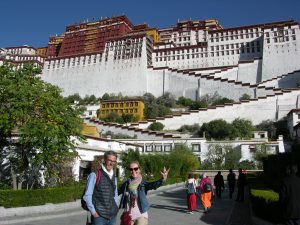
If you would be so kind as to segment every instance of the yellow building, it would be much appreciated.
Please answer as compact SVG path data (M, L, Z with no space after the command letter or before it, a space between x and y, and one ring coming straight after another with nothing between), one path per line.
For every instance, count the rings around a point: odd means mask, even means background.
M47 53L47 47L40 47L42 48L37 48L37 55L45 57Z
M160 36L156 28L150 28L147 30L147 34L153 38L154 43L156 43L160 42Z
M82 133L83 135L87 135L96 137L100 137L100 135L98 131L96 126L94 125L89 125L85 123L83 123L83 128Z
M144 108L145 108L143 100L139 98L134 98L136 99L126 99L106 100L102 100L100 103L100 111L99 118L102 119L107 117L110 113L114 112L121 116L124 114L131 114L135 117L137 121L140 121L144 119Z

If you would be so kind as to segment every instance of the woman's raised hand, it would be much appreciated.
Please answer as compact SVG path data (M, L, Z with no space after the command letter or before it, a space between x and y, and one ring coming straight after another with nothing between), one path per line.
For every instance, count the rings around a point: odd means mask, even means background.
M170 168L167 170L164 166L163 171L161 171L162 179L165 181L167 179Z

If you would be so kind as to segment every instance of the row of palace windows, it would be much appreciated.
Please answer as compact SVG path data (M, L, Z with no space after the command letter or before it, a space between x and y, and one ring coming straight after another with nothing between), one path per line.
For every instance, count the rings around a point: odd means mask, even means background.
M116 46L116 47L121 45L125 45L127 42L128 41L130 40L130 43L142 43L143 41L143 39L141 38L137 38L139 39L131 39L131 40L129 39L116 41L108 43L108 46Z
M221 56L238 54L251 53L260 52L260 47L251 47L253 48L247 47L248 48L244 47L243 48L234 50L230 50L215 52L211 52L210 55L211 57L217 56ZM184 59L190 59L208 57L209 55L208 53L196 53L198 54L182 55L173 56L163 57L156 57L156 62L161 61L168 61Z
M274 31L274 33L273 33L275 37L278 36L288 35L289 33L293 34L294 36L295 32L295 29L292 29L290 33L289 31L290 30L282 30ZM270 33L268 32L265 33L266 37L270 37Z
M219 37L214 38L210 38L210 41L212 42L227 41L229 40L240 39L238 38L242 39L247 38L251 37L249 38L259 37L260 35L259 33L255 33L255 36L254 33L250 33L252 34L244 34L229 36L223 37L217 38Z
M78 66L79 64L80 66L80 62L82 61L82 65L85 65L86 63L86 58L87 60L87 64L91 64L91 59L93 58L89 57L87 58L85 57L81 60L82 59L78 57L78 58L69 59L67 62L67 66L70 67L70 65L75 66L76 61ZM66 60L60 60L62 61L57 61L57 64L56 61L53 61L52 68L55 68L56 64L58 69L60 66L64 67L65 65ZM96 63L97 62L97 58L96 55L93 59L93 63ZM48 65L48 69L50 69L51 64L51 60ZM101 54L99 58L99 62L101 62L102 56L101 58Z
M121 114L126 113L138 113L138 109L136 108L132 108L134 109L118 109L120 110L116 109L111 109L101 110L101 114L108 114L112 112L121 113Z
M257 28L252 28L254 29L244 30L240 30L230 31L222 32L222 33L220 32L212 34L211 36L216 37L220 37L228 35L239 34L247 34L255 32L257 32L260 30Z
M173 147L173 145L171 144L166 144L162 145L156 144L146 144L145 147L144 151L147 152L168 152L172 151ZM192 152L201 152L201 145L199 144L192 144ZM178 145L182 145L180 144L175 144L175 148Z
M140 52L139 54L135 53L135 54L132 53L127 55L122 55L114 56L114 60L119 59L123 59L136 58L141 57L142 54ZM107 59L106 60L107 62Z
M172 50L164 52L156 52L156 56L157 56L161 55L160 56L172 54L172 53L175 54L186 53L184 52L188 53L192 52L190 53L199 52L203 52L207 51L207 48L197 48L195 49L190 49L192 50L188 49L184 50L185 49L179 50Z
M102 103L101 106L103 108L115 108L119 107L122 108L126 106L127 107L129 107L138 106L138 102L128 102L124 103Z
M286 42L290 41L290 40L289 36L283 36L281 37L277 37L273 38L275 43L282 42ZM296 40L296 36L292 36L291 39L291 40L295 41ZM270 43L270 38L267 38L266 41L268 43Z

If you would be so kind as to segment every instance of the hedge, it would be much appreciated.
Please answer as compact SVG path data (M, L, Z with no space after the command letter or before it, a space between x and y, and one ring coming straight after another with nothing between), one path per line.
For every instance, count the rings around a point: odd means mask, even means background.
M0 205L6 208L21 207L41 205L48 203L58 203L71 202L81 198L84 190L85 186L84 184L73 185L73 186L53 188L42 189L28 190L0 190ZM164 185L182 182L182 178L168 178L166 184ZM123 183L119 180L118 184L120 185Z
M43 205L47 203L59 203L75 201L76 199L80 199L82 194L85 187L84 185L76 185L69 187L49 188L45 189L25 190L0 190L0 205L6 208L19 207L34 206L39 205Z
M272 223L277 223L275 224L282 222L282 214L280 210L279 198L279 194L273 190L268 188L266 184L265 183L264 184L262 179L252 179L254 178L250 179L249 180L251 190L250 191L252 207L255 216L259 217Z

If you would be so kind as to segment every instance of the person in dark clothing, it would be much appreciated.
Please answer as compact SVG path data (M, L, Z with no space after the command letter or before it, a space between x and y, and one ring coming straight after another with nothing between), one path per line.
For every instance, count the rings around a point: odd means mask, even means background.
M229 195L230 199L232 199L232 195L234 191L236 181L236 177L234 176L236 176L232 169L229 169L229 174L227 175L227 179L229 190Z
M247 183L246 178L246 174L243 173L241 168L239 168L239 174L237 182L238 191L236 201L238 201L243 202L244 200L244 189Z
M221 198L221 193L224 188L224 180L222 174L221 176L221 171L218 171L218 172L214 179L214 184L216 188L216 196L219 198Z
M284 178L280 188L279 199L286 222L285 224L288 225L300 225L300 178L296 176L298 170L297 165L289 165L286 170L287 177Z

